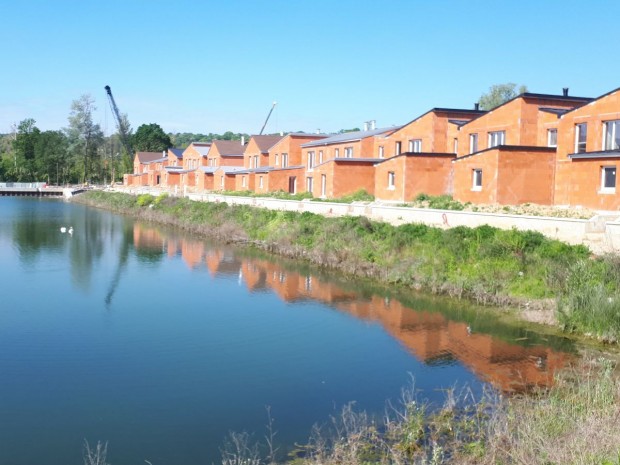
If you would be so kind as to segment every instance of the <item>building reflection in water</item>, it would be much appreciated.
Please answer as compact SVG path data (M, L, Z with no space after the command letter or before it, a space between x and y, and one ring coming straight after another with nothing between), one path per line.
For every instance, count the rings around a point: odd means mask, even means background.
M427 364L443 364L459 362L465 365L484 381L505 392L527 390L535 386L546 387L552 384L555 372L566 365L574 357L570 353L543 345L528 345L521 340L518 332L498 337L492 330L488 333L475 330L465 321L451 320L442 313L421 308L411 308L397 299L376 295L362 297L359 293L345 289L337 283L308 272L298 272L268 259L239 257L230 248L211 246L200 240L180 237L166 237L155 229L136 223L134 231L134 244L137 250L143 247L165 249L169 257L180 256L190 269L196 269L204 265L212 277L219 275L237 276L250 292L273 292L286 302L309 300L317 301L361 319L379 323L415 357Z

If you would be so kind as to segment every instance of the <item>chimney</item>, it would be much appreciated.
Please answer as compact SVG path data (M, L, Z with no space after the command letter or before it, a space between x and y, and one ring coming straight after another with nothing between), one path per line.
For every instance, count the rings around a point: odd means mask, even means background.
M479 111L479 104L477 101L474 105L474 107L475 111Z
M370 130L375 130L376 128L376 120L371 120L370 123Z
M283 137L284 135L283 131L280 131L280 137Z
M316 131L317 136L319 134L321 134L321 132L320 128L317 128Z
M563 96L566 97L568 96L569 88L567 87L565 88L563 88Z
M241 145L244 146L245 144L245 137L243 134L241 137Z
M364 122L363 128L365 128L362 130L367 131L369 130L369 122Z
M168 155L167 154L166 150L163 150L162 154L162 158L163 156L164 158Z

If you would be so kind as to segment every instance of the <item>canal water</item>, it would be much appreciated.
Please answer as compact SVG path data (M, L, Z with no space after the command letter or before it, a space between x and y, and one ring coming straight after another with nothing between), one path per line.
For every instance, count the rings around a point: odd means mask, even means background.
M550 384L554 370L568 363L576 350L569 341L502 324L464 303L377 290L297 264L207 242L182 233L62 201L0 197L0 465L65 465L81 463L84 440L109 442L108 460L114 464L218 464L220 449L229 432L253 432L257 441L264 437L268 408L273 418L277 444L283 453L307 439L313 424L324 424L347 403L379 415L388 399L396 400L413 377L418 398L440 404L447 390L467 386L475 396L487 387L503 392Z

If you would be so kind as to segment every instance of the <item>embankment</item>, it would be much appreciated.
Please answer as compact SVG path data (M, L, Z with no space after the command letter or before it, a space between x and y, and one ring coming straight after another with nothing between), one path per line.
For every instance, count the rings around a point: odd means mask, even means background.
M593 337L615 343L620 336L620 258L613 256L593 257L587 247L567 244L531 231L503 230L484 225L473 228L459 226L447 230L418 224L393 225L352 216L330 218L309 213L270 210L241 205L196 202L185 198L160 197L93 191L76 197L74 201L151 221L177 226L195 233L210 236L229 243L247 244L281 255L304 260L356 276L372 278L383 282L471 300L482 304L517 308L521 317L528 320L560 325L564 330Z

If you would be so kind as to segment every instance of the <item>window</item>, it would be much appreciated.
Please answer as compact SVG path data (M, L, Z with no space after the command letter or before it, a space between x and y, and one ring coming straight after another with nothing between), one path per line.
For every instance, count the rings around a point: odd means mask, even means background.
M395 155L400 155L401 153L401 142L399 141L395 143Z
M616 183L616 165L612 166L605 166L601 167L601 193L615 193Z
M478 134L476 133L474 134L470 134L469 138L470 146L470 153L474 153L478 151Z
M275 155L274 159L275 157L274 164L276 166L278 166L279 162L279 158L278 154L275 154Z
M575 124L575 153L579 153L586 152L587 132L587 124L585 123Z
M496 147L497 146L504 145L505 143L505 131L496 131L494 132L489 132L488 135L488 148Z
M547 143L548 147L557 147L557 129L549 129L547 132Z
M262 190L263 186L263 176L259 176L259 188L261 188Z
M314 192L313 191L313 178L311 177L307 177L306 182L306 191L310 193Z
M309 170L313 169L313 168L315 164L315 153L314 151L310 151L307 155L307 165Z
M453 153L455 153L455 155L458 151L458 138L454 138L453 141Z
M282 168L284 168L288 167L288 155L287 153L283 153L281 154L282 160Z
M324 197L326 196L326 175L324 174L322 175L321 176L321 196Z
M389 173L388 171L388 189L390 190L394 190L395 188L395 172L390 171Z
M384 158L384 148L383 146L379 146L378 149L378 158Z
M220 179L220 187L223 188L224 186L224 176L221 176Z
M319 162L318 162L319 164L323 163L323 152L321 149L319 152Z
M345 158L353 158L353 147L345 147L344 152Z
M254 168L258 168L259 166L259 157L260 156L256 155L253 157L254 161Z
M338 158L339 156L339 148L335 148L337 149L334 149L334 158Z
M480 191L482 188L482 169L473 169L472 172L472 190L476 191Z
M422 151L421 146L422 148L422 140L420 139L416 139L414 140L410 140L409 143L409 152L411 152L418 153Z
M616 150L620 149L620 120L615 120L613 121L608 121L604 123L603 142L603 150Z
M246 187L246 176L242 176L242 187Z

